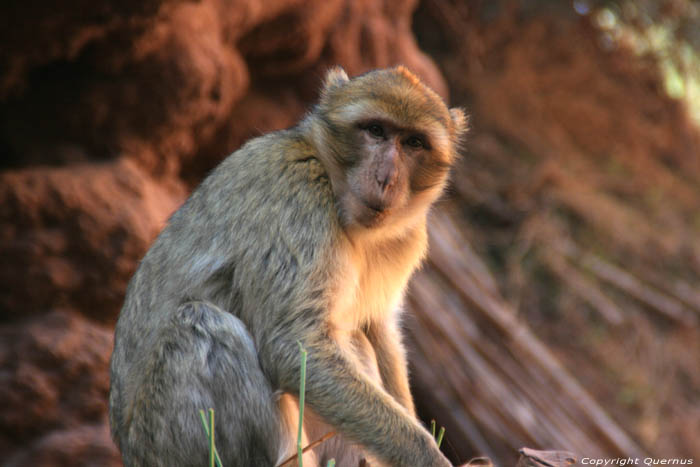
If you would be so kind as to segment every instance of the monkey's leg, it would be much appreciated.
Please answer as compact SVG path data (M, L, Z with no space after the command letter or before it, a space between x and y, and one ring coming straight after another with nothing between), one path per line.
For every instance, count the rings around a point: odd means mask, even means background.
M213 408L215 412L215 444L225 467L273 466L278 461L280 446L285 442L277 399L259 365L256 349L246 327L239 319L207 302L191 302L183 305L173 314L169 323L163 325L150 354L144 362L143 378L136 392L130 415L127 438L122 444L123 457L125 465L172 466L202 466L208 462L208 440L200 419L199 410Z

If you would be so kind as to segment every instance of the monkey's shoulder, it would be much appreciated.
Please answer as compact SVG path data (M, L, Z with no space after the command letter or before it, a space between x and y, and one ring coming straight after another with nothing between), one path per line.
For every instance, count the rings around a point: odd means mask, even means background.
M242 194L249 189L255 190L261 188L271 194L277 191L287 191L291 188L298 195L308 192L313 193L315 197L321 199L326 195L331 196L331 187L326 171L318 158L312 145L295 127L291 129L276 131L251 140L229 156L217 167L208 181L210 185L219 185L214 190L220 192L227 187L232 191Z
M192 195L185 212L181 217L196 220L196 228L201 231L202 224L215 228L207 230L210 237L214 232L242 235L246 232L265 233L255 237L259 241L264 241L263 237L308 243L324 243L339 229L334 195L326 171L316 155L313 147L297 129L291 129L271 133L251 140L224 160Z

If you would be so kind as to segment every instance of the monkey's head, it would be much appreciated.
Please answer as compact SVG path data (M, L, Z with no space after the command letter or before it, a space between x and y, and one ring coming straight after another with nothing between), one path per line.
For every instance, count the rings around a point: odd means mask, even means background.
M381 229L388 226L393 229L401 229L424 217L431 203L438 198L446 182L449 170L456 157L459 138L466 130L467 124L463 110L455 108L449 110L441 98L404 67L378 70L350 79L341 68L332 69L327 75L319 103L310 117L313 139L322 161L329 174L339 209L341 222L346 229Z

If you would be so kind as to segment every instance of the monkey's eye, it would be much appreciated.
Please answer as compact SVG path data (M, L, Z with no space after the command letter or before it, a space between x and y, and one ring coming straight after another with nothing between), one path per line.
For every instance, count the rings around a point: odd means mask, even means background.
M377 124L369 124L366 128L367 131L373 136L378 138L383 137L385 133L384 129L381 125Z
M423 139L417 136L410 136L404 143L413 148L424 148L425 146Z

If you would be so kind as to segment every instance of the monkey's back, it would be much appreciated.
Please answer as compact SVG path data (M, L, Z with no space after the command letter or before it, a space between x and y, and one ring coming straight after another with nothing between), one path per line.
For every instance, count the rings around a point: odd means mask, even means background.
M312 148L295 128L270 134L253 140L229 156L213 171L172 216L141 262L129 285L116 328L111 370L110 416L114 434L119 432L119 427L129 415L123 412L133 404L142 376L146 374L154 343L179 306L188 301L206 301L242 319L257 346L276 337L263 334L270 326L261 321L271 317L260 309L291 309L300 304L299 288L313 289L316 282L320 290L328 278L319 276L312 265L324 262L323 257L329 256L338 228L336 210L328 177ZM282 296L289 303L278 303Z

